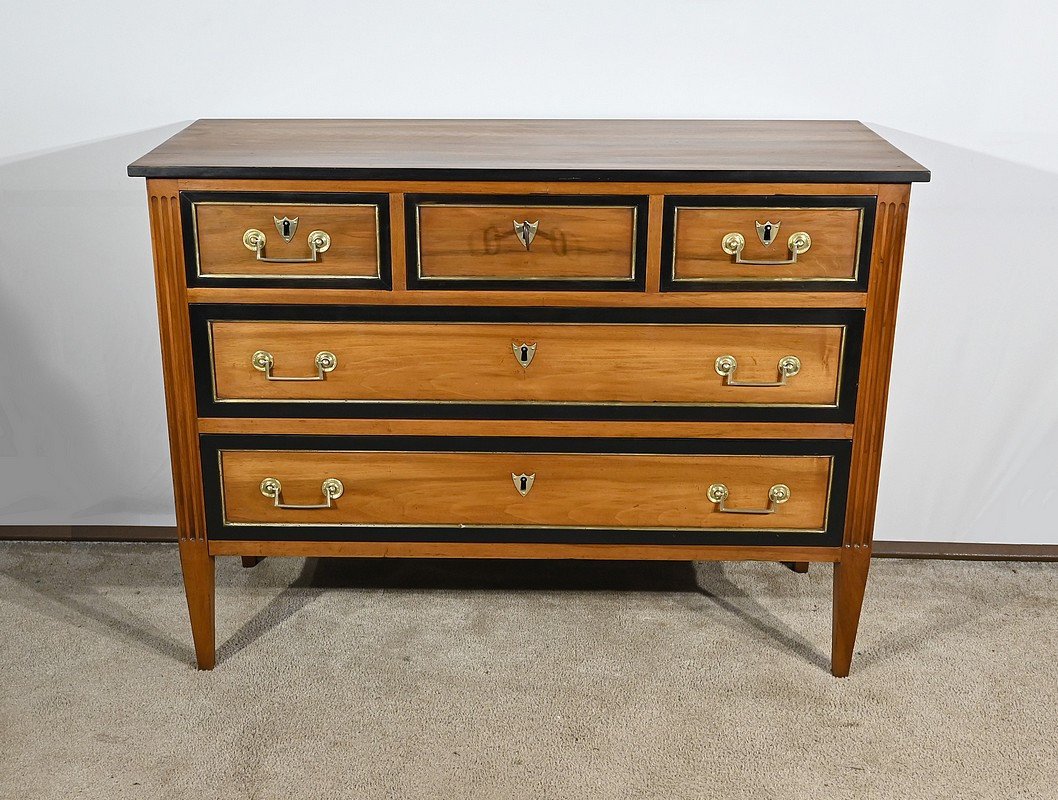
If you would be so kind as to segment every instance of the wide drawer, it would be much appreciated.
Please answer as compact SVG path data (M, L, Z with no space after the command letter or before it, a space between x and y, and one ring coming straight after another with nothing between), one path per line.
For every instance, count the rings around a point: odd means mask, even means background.
M876 202L875 197L710 197L666 197L663 254L662 289L667 290L709 291L727 288L773 290L866 290Z
M702 534L726 533L733 542L767 532L772 542L799 535L798 542L825 543L835 534L847 480L848 442L783 442L583 439L471 438L205 436L202 443L211 536L222 538L273 536L416 539L423 536L454 539L609 541L623 536L630 541L703 540Z
M456 321L397 319L328 320L296 319L296 310L269 309L275 319L196 318L197 347L209 349L199 360L200 412L204 417L231 405L244 405L255 416L254 404L262 403L289 416L308 416L330 406L327 416L355 416L391 407L390 413L431 408L441 416L459 409L506 408L508 416L530 418L552 407L595 407L593 418L610 418L614 411L631 410L648 418L665 409L709 418L711 410L784 411L793 414L851 409L849 372L854 370L858 329L851 327L858 312L829 312L823 320L817 314L777 314L770 323L738 322L739 314L698 314L705 322L680 322L687 314L655 313L656 322L587 322L588 312L518 314L520 321L490 322L480 318L494 315L466 310L467 319Z
M387 195L349 194L187 193L182 194L189 283L195 286L333 286L368 288L387 288L389 284L388 232L388 199Z
M563 289L642 289L646 243L646 197L524 196L410 195L406 198L408 282L410 288Z

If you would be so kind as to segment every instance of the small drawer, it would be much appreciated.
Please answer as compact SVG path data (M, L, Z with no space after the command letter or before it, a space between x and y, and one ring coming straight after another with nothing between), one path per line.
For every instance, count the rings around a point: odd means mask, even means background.
M239 286L388 288L390 284L388 201L387 195L337 194L183 193L182 200L189 286Z
M645 323L643 315L616 311L502 310L511 321L493 322L488 311L461 310L461 320L430 319L430 309L389 309L373 316L367 309L331 310L332 316L369 318L319 320L321 309L258 308L234 312L259 319L226 319L196 310L196 348L209 350L199 360L200 414L301 416L488 416L519 418L761 419L851 419L860 311L768 313L769 324L754 323L736 312L655 313ZM267 411L255 411L256 404L268 404Z
M712 291L725 289L866 291L875 213L876 197L818 197L709 197L666 197L663 243L662 289L666 291Z
M646 249L647 197L411 195L406 196L408 287L421 289L640 290L644 287L643 266Z
M667 440L370 437L243 437L205 436L202 441L210 535L219 538L256 538L286 527L281 535L307 538L503 540L652 541L709 541L710 535L726 531L728 540L753 542L753 534L769 534L773 543L799 536L800 543L827 543L840 527L847 478L848 442L799 442Z

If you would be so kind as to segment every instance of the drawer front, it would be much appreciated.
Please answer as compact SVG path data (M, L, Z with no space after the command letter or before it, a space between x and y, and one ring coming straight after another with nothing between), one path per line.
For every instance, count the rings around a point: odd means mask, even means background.
M184 193L182 197L189 286L240 286L388 288L390 283L388 216L387 195L339 194Z
M406 199L408 282L409 288L609 290L642 290L646 247L647 198L640 197L408 195Z
M195 338L208 350L200 368L201 414L207 417L228 406L240 407L239 415L256 415L255 403L285 409L285 415L349 416L383 413L399 416L413 408L438 417L459 413L475 416L488 407L515 418L532 418L548 408L587 413L586 418L610 418L621 411L646 419L665 411L707 420L717 410L738 414L780 412L800 419L805 413L851 415L851 383L858 331L850 326L858 312L831 312L827 323L816 313L800 312L797 323L733 322L740 314L697 314L716 320L692 324L673 320L672 314L654 312L663 322L583 322L590 312L550 313L523 321L293 320L279 308L276 319L246 320L205 317L195 322L206 330Z
M723 289L866 291L872 244L876 197L778 197L666 197L663 243L662 290L709 291Z
M847 476L848 442L800 442L640 440L353 437L206 437L202 441L212 537L229 538L282 537L373 539L377 538L521 541L614 541L707 541L718 538L739 542L764 533L768 542L829 543L839 526Z

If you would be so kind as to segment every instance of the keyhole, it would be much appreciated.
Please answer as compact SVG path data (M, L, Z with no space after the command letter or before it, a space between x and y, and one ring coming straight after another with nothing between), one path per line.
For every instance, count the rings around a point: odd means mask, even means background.
M290 221L284 218L283 225L283 237L290 237Z
M772 235L771 228L771 224L766 224L764 228L764 238L766 243L770 242Z
M524 493L527 491L527 477L520 477L520 491Z
M525 345L520 348L520 361L524 364L528 363L528 349Z

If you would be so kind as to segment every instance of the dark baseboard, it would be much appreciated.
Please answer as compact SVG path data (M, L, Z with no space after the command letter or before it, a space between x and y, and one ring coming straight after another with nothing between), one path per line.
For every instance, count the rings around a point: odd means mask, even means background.
M964 560L1030 561L1058 561L1058 545L1002 544L983 544L948 542L875 541L873 551L874 557ZM152 526L0 526L0 540L142 542L176 542L176 527Z
M1058 545L1009 544L941 542L891 541L875 541L873 549L873 556L887 558L914 558L960 560L1029 561L1058 561Z
M55 541L153 542L175 542L177 538L176 528L172 526L114 526L104 525L98 526L0 525L0 540Z

